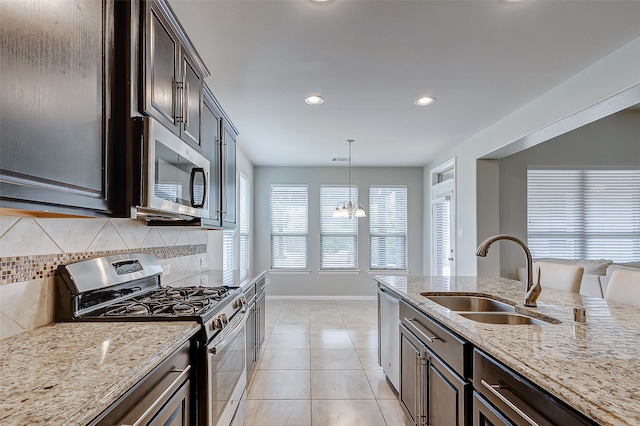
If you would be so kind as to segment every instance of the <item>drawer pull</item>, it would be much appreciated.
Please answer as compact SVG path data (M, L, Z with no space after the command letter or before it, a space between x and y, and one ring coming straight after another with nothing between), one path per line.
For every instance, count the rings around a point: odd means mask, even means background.
M435 340L443 340L437 336L432 332L422 325L417 319L413 318L414 319L409 319L405 317L404 320L409 324L421 335L430 343L434 343ZM433 336L430 336L421 329L427 330L426 331Z
M133 426L139 426L146 423L146 421L156 415L159 411L163 404L165 404L175 392L178 388L188 377L191 367L189 364L184 370L172 372L179 374L161 394L143 413L137 420L130 425ZM129 426L128 424L124 424L121 426Z
M488 383L484 380L481 380L481 384L490 391L490 392L513 410L528 423L532 426L539 426L538 424L513 403L500 393L497 389L506 389L508 388L498 385L492 385Z

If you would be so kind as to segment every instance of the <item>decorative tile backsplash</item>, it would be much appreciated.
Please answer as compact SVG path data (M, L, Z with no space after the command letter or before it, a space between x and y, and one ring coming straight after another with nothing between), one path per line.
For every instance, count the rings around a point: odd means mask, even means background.
M116 254L137 253L144 253L153 254L160 259L169 259L177 257L188 256L207 253L207 244L200 244L198 245L191 245L168 247L160 247L103 251L76 253L68 253L45 255L21 256L4 258L0 258L0 285L5 284L53 277L58 265L71 263L87 259Z
M130 219L85 218L77 219L17 217L0 215L0 339L43 326L53 321L54 285L54 274L58 265L106 255L138 252L155 254L169 273L162 276L162 282L167 284L208 269L208 247L220 245L221 239L216 231L208 231L198 228L176 227L149 227L142 221ZM215 246L213 252L220 253Z

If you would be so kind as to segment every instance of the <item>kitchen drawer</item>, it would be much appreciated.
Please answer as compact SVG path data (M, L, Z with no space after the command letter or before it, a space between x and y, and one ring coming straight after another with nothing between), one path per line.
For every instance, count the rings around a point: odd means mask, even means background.
M417 310L403 301L400 304L400 321L453 370L463 378L469 378L470 374L469 367L470 363L465 363L465 353L470 353L471 347L469 343L463 340L447 329L423 313Z
M592 426L596 424L570 407L483 352L475 349L473 357L473 382L476 392L481 395L497 409L500 416L509 419L510 423L520 425L536 424L542 426L580 426L587 425ZM478 407L482 408L482 404L475 400L474 424L483 424L479 421L485 413L478 412Z

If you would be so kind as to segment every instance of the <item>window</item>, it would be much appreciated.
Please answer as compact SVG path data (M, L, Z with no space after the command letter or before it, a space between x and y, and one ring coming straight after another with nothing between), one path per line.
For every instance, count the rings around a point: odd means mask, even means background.
M223 230L223 284L228 285L233 285L234 281L234 275L236 267L235 233L233 230Z
M334 218L333 214L338 203L349 200L351 194L351 201L357 204L358 194L357 186L352 186L350 192L348 186L336 186L322 185L320 189L320 226L321 230L320 243L321 269L357 269L357 238L358 218Z
M448 195L432 201L432 221L433 225L432 232L433 245L432 264L432 274L438 276L452 276L451 265L452 252L451 241L451 204L452 206L451 197L452 196Z
M240 280L243 281L249 278L250 258L250 247L249 243L250 239L250 184L248 179L241 172L239 175L239 209L238 220L239 242L239 268Z
M370 269L382 269L407 270L407 186L371 186L369 196L370 210L369 214L370 232Z
M453 157L430 171L431 215L431 248L430 275L441 276L454 276L456 271L455 250L455 219L456 215L455 192L456 161Z
M528 244L534 257L556 257L580 259L597 258L611 259L617 262L630 262L640 258L640 170L529 170L527 180Z
M282 185L272 184L270 196L271 230L271 269L296 270L308 270L308 185Z

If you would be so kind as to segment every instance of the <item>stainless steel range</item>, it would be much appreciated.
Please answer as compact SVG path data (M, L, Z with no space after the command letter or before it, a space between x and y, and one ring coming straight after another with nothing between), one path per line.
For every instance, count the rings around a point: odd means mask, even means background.
M244 404L244 393L246 382L245 308L247 304L240 288L195 286L161 286L162 267L155 256L147 254L129 254L102 257L59 266L56 282L56 319L60 321L196 321L202 324L202 330L195 343L194 354L198 400L196 410L200 424L214 426L242 424L246 416Z

